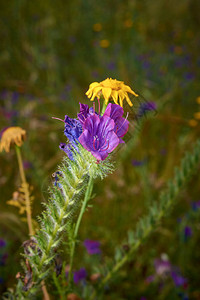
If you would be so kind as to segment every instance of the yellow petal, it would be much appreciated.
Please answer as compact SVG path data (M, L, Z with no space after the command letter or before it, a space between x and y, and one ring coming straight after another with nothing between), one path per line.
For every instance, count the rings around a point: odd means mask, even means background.
M108 100L111 94L112 90L111 88L106 88L108 87L104 88L106 87L102 88L102 93L105 100L105 101L109 101Z
M125 92L124 94L127 102L130 106L134 106L133 105L127 93Z
M91 101L95 100L94 99L100 91L101 91L102 87L96 87L93 92L93 97L92 95Z
M121 91L118 92L119 96L119 102L121 107L123 107L123 105L124 93Z
M137 97L139 95L135 93L129 86L125 85L124 87L124 91L127 92L131 93L132 94Z
M115 90L113 90L111 95L113 99L113 100L117 105L118 103L118 92Z
M100 85L99 84L98 82L94 82L90 84L89 89L89 90L94 88Z

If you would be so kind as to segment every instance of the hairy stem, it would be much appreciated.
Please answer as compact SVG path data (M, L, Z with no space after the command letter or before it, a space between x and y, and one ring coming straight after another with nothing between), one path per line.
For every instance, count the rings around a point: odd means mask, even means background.
M85 193L84 201L82 203L81 209L78 217L76 225L74 231L71 244L70 257L70 262L69 277L69 281L70 287L72 284L72 271L73 267L74 255L75 250L76 242L77 237L80 225L83 215L87 206L87 204L90 199L93 188L93 179L91 176L88 183L87 189Z

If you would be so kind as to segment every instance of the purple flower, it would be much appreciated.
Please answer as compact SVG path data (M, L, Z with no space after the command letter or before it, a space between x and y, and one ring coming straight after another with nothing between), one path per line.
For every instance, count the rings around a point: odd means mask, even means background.
M4 281L3 278L0 277L0 283L1 285Z
M18 102L19 98L19 93L16 91L15 90L12 94L12 102L14 103Z
M200 208L200 200L196 202L192 202L192 204L191 205L193 210L196 211Z
M184 231L184 236L186 242L192 235L192 231L191 227L187 226L185 226Z
M77 141L82 132L82 128L81 124L79 120L73 119L66 115L64 121L65 122L65 126L64 133L69 140L71 142L77 144Z
M80 283L78 282L83 280L87 277L87 273L85 269L86 268L83 268L79 269L80 270L74 272L74 277L73 275L74 283L76 284Z
M177 271L172 271L171 274L171 276L173 280L176 287L185 286L183 285L187 284L187 279L180 275L181 274Z
M27 161L24 161L23 163L24 169L28 169L33 167L32 166L31 162Z
M100 243L99 241L91 240L85 240L84 243L83 243L87 251L90 255L96 254L100 254L101 252L100 247Z
M171 263L167 260L160 259L156 259L154 262L154 266L157 274L159 276L164 277L168 275L169 275L169 274L171 270Z
M78 139L81 144L86 150L90 151L95 158L99 161L101 160L105 160L109 153L110 153L117 147L119 143L119 139L115 132L114 133L115 124L114 120L113 120L105 115L101 117L95 114L92 114L86 119L82 126L83 126L83 132Z
M70 160L73 160L73 149L72 144L68 143L69 144L61 143L60 142L59 148L65 152ZM75 147L74 143L73 146Z
M113 104L109 103L105 111L104 116L107 116L114 120L115 124L114 131L117 135L120 140L120 144L124 142L121 138L127 133L129 125L129 123L126 119L122 117L124 112L122 107L116 104Z
M138 167L143 166L146 162L147 160L146 159L142 160L137 160L133 159L132 161L132 165L136 167Z
M155 111L156 109L156 103L152 101L153 102L147 102L141 103L139 109L138 113L138 117L142 117L147 111Z
M89 106L85 104L79 103L80 107L80 111L77 115L80 122L83 123L84 123L84 122L89 115Z
M0 238L0 248L4 248L6 245L6 241L4 239Z

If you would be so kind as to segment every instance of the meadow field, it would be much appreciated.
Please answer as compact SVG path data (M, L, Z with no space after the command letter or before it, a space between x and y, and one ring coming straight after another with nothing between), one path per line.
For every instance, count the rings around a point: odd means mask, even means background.
M200 178L199 174L200 166L200 22L199 16L200 4L197 0L169 1L110 0L38 1L15 0L0 2L0 143L2 147L0 157L0 292L2 299L61 299L76 300L80 299L131 300L200 300ZM59 145L68 141L63 122L57 119L66 120L65 116L76 119L80 103L98 107L97 99L92 102L86 94L91 83L104 81L108 78L118 80L131 88L137 96L129 94L132 107L124 99L122 128L129 121L129 129L122 143L105 159L96 162L89 151L75 148L74 159L66 158L68 169L59 168L66 156ZM80 190L69 218L58 218L60 223L52 228L50 217L54 218L54 210L58 211L57 204L49 203L64 195L62 187L69 170L80 173L91 159L93 167L83 179L84 187ZM27 132L21 133L21 144L10 138L10 149L6 153L2 138L10 127L19 127ZM102 120L104 96L103 89L100 98L100 109L95 116ZM55 240L55 244L44 245L49 241L49 233ZM92 146L94 151L100 146L94 138ZM41 228L47 231L47 237L39 236ZM23 178L23 173L28 190L27 197ZM26 206L28 198L31 202L31 207ZM76 188L71 182L70 192ZM80 170L75 169L80 162ZM83 152L84 160L79 159ZM114 103L110 96L109 103Z

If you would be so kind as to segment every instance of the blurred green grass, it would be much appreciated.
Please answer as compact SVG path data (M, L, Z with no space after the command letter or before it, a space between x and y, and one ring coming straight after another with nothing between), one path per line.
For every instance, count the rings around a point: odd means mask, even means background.
M78 102L89 103L84 94L92 81L101 81L108 77L122 80L147 100L156 102L158 113L147 118L137 134L133 145L128 143L129 150L123 162L119 163L115 173L103 181L95 184L96 196L93 201L93 208L86 213L81 228L81 241L87 238L100 239L105 257L112 255L114 246L121 241L129 228L134 228L136 222L145 212L148 205L157 199L160 191L165 185L166 181L173 173L173 168L178 165L181 157L186 150L191 148L200 131L199 120L196 127L189 126L189 122L200 108L195 99L200 96L199 73L200 60L199 49L199 23L198 12L200 8L199 2L190 0L180 2L176 5L171 1L114 1L83 1L79 0L69 1L33 1L17 0L10 3L4 1L0 2L0 62L1 66L0 79L0 128L17 125L26 129L28 137L22 148L23 156L28 166L26 171L28 180L34 187L35 201L33 215L38 215L42 208L41 204L48 196L47 188L51 180L51 175L62 158L62 154L58 147L59 143L65 141L62 124L50 118L54 116L63 118L65 114L75 116L79 107ZM175 208L173 215L164 222L153 236L142 248L139 256L122 275L124 279L123 285L113 288L112 296L108 295L108 299L138 299L144 293L148 293L150 299L155 299L156 287L151 290L145 284L145 276L149 275L153 259L165 251L186 273L189 265L191 299L195 299L194 292L199 290L198 282L199 276L196 267L198 257L196 246L199 239L199 222L192 245L188 245L188 266L183 265L185 257L179 261L180 253L186 245L176 246L177 235L173 228L178 225L176 219L187 213L191 202L199 200L199 176L196 176L180 196L179 206ZM19 223L17 211L6 204L20 183L14 149L9 154L1 153L0 158L0 178L1 196L0 209L1 213L12 213L12 219L1 217L0 237L9 241L9 260L2 274L5 283L0 286L0 290L12 285L16 274L19 269L19 248L27 233L26 223ZM139 167L133 166L133 160L145 160L145 164ZM77 267L81 262L81 247L76 258ZM119 161L125 148L119 151L116 157ZM101 23L101 31L95 31L95 25ZM21 234L12 233L17 225ZM17 252L13 256L13 245L17 245ZM167 292L156 299L166 299Z

